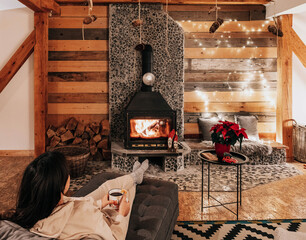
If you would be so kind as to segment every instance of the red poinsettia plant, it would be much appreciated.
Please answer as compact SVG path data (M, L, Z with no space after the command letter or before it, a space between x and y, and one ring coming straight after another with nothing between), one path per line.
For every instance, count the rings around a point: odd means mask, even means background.
M225 121L219 121L220 123L213 126L210 131L212 131L211 137L213 142L213 143L217 143L229 145L234 145L238 140L240 143L240 148L241 150L241 145L244 138L248 138L244 128L239 128L239 125L233 122Z

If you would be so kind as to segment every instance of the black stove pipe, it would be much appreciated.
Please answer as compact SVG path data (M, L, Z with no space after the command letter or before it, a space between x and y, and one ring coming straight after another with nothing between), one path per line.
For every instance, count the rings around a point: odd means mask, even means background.
M150 72L151 73L152 73L153 65L153 51L151 45L145 45L145 47L143 51L142 52L142 76L146 73ZM152 86L145 85L142 80L142 84L141 91L146 92L152 92Z

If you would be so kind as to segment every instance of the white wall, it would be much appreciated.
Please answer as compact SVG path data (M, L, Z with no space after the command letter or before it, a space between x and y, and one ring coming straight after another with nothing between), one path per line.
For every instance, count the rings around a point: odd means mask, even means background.
M305 105L306 99L306 69L295 55L293 53L293 61L292 65L293 67L292 72L293 70L292 78L293 84L292 82L293 107L292 111L293 117L299 124L306 125L306 109ZM306 12L297 14L293 14L293 28L305 44L306 42L306 30L305 26L306 20Z
M34 90L33 53L28 60L24 64L6 87L0 94L0 150L34 150ZM33 25L34 21L33 12L27 8L17 8L19 9L0 11L0 70L4 66L20 45L32 31L34 29Z
M5 10L19 8L24 8L25 6L17 0L0 0L0 10Z

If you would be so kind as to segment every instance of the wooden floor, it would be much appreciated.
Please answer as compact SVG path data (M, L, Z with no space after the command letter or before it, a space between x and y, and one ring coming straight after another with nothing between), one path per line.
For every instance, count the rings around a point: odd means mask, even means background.
M244 220L279 219L306 218L306 171L301 163L292 163L297 167L305 174L263 185L244 191L242 197L242 205L239 209L239 219ZM27 165L32 159L31 157L0 157L0 212L8 209L14 207L18 187L24 170ZM198 192L179 192L179 196L180 214L178 220L183 221L208 220L234 220L237 218L234 215L222 207L206 209L201 215L201 194ZM234 201L235 197L234 193L212 193L221 201ZM204 204L207 204L207 197L204 193ZM215 204L214 200L210 200L210 204ZM235 205L230 206L235 211Z

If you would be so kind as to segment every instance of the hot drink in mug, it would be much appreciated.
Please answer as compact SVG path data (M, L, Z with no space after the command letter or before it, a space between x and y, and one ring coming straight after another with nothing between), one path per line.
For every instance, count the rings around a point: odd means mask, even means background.
M127 191L124 189L114 188L116 189L111 189L109 192L109 200L115 201L116 203L117 204L112 204L111 207L115 209L119 209L119 204L122 197Z

